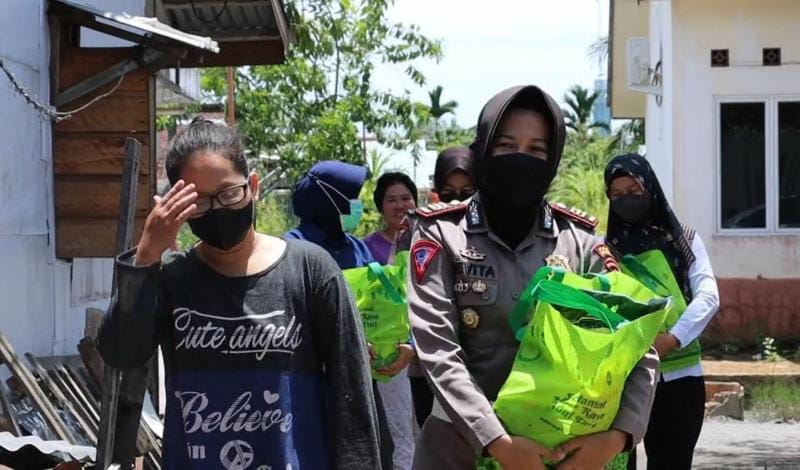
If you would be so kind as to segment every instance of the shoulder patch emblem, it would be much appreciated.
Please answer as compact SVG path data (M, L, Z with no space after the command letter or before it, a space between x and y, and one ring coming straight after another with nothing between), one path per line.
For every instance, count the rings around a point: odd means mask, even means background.
M411 247L411 257L415 273L415 278L417 283L421 282L428 267L436 255L442 248L439 244L431 240L419 240Z
M553 211L573 221L578 223L587 228L593 230L597 227L599 221L596 217L592 216L581 210L576 208L570 208L563 204L559 203L549 203L550 206Z
M610 248L605 244L599 244L593 248L593 252L601 259L604 266L607 271L611 272L620 271L619 265Z
M462 212L466 210L468 204L458 201L454 201L450 203L442 203L444 202L433 203L415 210L416 215L423 218L432 218L452 213Z

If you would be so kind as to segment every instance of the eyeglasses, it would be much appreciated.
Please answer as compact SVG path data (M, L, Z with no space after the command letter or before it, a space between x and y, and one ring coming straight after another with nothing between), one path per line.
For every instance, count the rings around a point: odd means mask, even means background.
M461 192L446 191L439 193L439 200L442 202L448 203L456 200L460 201L464 201L468 199L473 196L477 192L474 190L466 190Z
M197 208L194 215L199 216L212 209L214 200L220 207L228 207L238 204L244 200L247 194L247 190L249 183L246 182L241 184L233 186L223 189L212 196L202 197L198 197L195 202Z

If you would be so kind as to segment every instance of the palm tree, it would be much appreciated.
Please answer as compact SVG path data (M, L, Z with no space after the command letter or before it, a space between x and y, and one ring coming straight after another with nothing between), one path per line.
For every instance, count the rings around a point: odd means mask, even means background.
M579 138L587 139L593 129L601 129L606 131L610 131L609 123L592 121L592 109L599 96L598 92L591 92L587 89L578 85L573 85L568 91L564 98L567 107L564 111L566 123L567 127L573 131Z
M444 88L440 85L428 92L430 100L430 114L436 123L442 117L447 114L454 113L456 108L458 107L458 103L452 100L445 103L441 103L441 96Z
M606 65L609 53L609 41L608 36L603 36L598 39L587 48L587 57L595 61L601 70Z
M645 138L645 124L644 119L631 119L620 127L613 135L609 144L609 151L616 152L637 151L638 147L644 144Z

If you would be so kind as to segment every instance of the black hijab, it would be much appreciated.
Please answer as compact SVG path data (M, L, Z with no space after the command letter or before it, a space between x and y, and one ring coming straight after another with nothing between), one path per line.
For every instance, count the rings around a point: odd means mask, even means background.
M435 166L434 177L434 190L438 193L442 191L448 177L456 171L461 171L471 178L475 183L475 174L473 170L474 162L474 155L468 147L458 146L445 149L438 155Z
M681 225L668 203L655 173L647 160L638 154L628 154L615 157L607 165L604 175L606 189L610 187L613 180L619 177L628 176L636 179L650 196L651 209L649 219L641 224L629 224L609 209L608 219L607 242L621 255L638 254L655 249L660 249L667 259L687 301L691 300L691 290L688 278L689 269L696 259L689 240L692 230Z
M535 111L543 116L550 126L549 153L547 161L547 186L555 177L565 143L566 129L562 112L557 102L550 96L538 87L530 85L510 88L499 93L489 100L480 113L477 129L477 138L473 146L476 158L477 184L481 194L481 199L485 204L484 210L491 228L509 247L514 248L530 233L536 221L544 201L537 201L527 207L519 208L508 207L492 198L486 190L486 181L483 177L481 168L485 160L492 157L493 139L498 126L508 110L521 108Z

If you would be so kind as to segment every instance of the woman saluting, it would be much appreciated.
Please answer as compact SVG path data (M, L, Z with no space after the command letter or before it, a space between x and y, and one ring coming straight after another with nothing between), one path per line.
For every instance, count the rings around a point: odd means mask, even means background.
M254 205L259 193L259 176L248 171L241 139L234 130L202 120L194 122L174 139L165 164L172 188L164 197L157 197L136 250L122 255L117 261L118 292L100 330L98 347L106 362L120 370L142 366L160 345L165 357L167 397L163 467L170 470L207 469L324 469L330 468L374 470L380 468L377 420L363 330L340 270L332 258L320 248L303 241L283 240L258 233L253 228ZM172 245L184 221L202 241L190 249L162 262L162 254Z
M419 357L436 397L431 417L425 423L416 449L415 468L422 470L470 469L479 455L492 455L506 470L543 468L542 459L558 461L569 455L558 468L601 468L617 454L642 440L653 396L658 358L653 352L645 356L629 376L615 422L610 430L574 439L553 451L531 440L507 435L491 404L509 374L519 345L506 320L527 283L544 264L557 265L577 273L598 272L615 266L600 238L593 236L594 219L582 213L547 204L543 199L556 172L565 141L565 127L558 103L536 86L510 88L496 95L485 105L479 119L476 145L478 194L463 204L440 204L418 210L411 246L411 264L408 297L411 320Z

